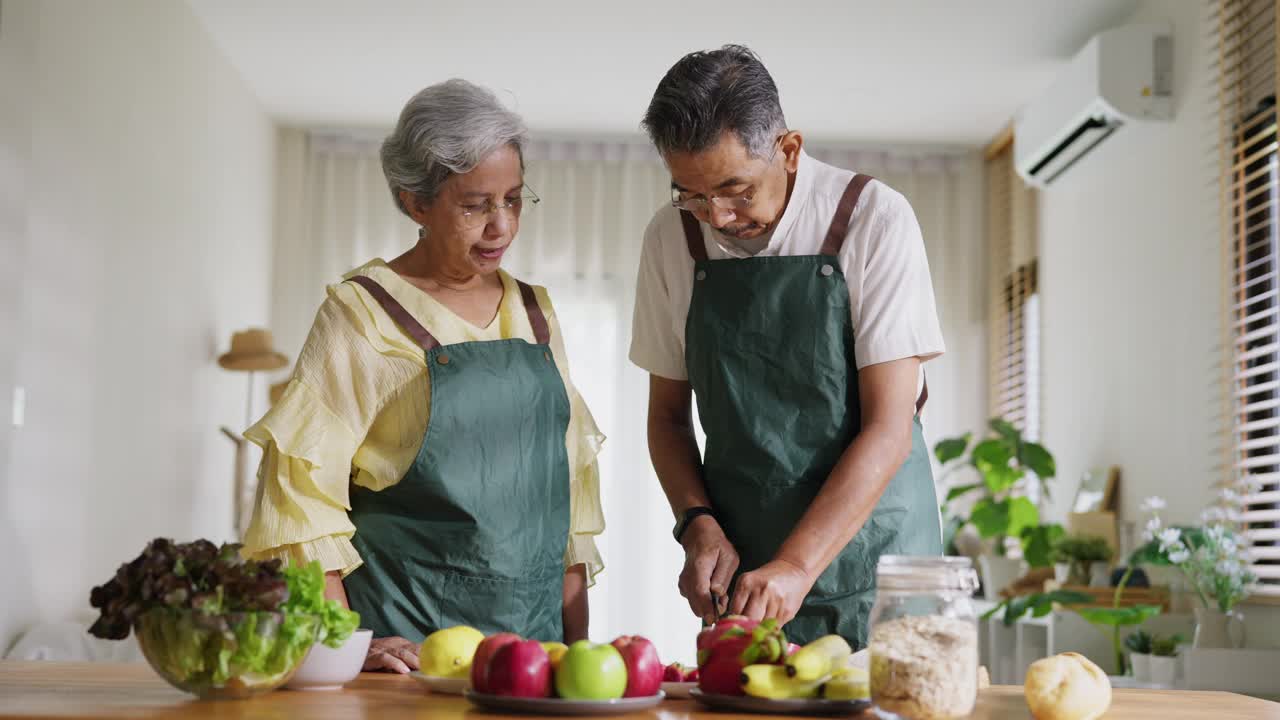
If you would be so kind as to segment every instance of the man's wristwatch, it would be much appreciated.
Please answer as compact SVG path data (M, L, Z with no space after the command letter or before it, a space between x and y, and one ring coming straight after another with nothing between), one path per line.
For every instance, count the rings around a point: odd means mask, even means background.
M696 506L686 510L676 524L673 531L673 535L677 543L680 543L683 535L693 520L700 516L705 515L711 516L714 520L715 516L713 511L710 507L702 506Z

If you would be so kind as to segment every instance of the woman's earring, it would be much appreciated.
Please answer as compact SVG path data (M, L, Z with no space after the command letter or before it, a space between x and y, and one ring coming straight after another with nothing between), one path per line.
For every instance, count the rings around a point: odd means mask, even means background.
M426 231L425 227L418 227L418 237L420 240L426 237Z

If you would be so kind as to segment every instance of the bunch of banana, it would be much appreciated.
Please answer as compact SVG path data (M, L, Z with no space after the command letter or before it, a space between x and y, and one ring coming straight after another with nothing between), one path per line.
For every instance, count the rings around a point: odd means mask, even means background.
M865 669L851 666L846 666L836 670L822 687L821 694L824 699L845 701L862 700L870 700L868 673Z
M810 682L830 676L846 665L853 652L848 642L840 635L828 635L811 642L786 659L786 671L789 676L801 682Z
M826 677L813 681L799 681L789 676L785 666L774 664L756 664L744 667L741 679L743 690L749 696L773 700L806 699L818 697Z

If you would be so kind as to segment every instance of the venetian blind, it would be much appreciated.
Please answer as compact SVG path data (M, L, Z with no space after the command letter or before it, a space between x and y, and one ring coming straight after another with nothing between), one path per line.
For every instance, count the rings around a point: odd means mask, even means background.
M1014 169L1012 135L1007 133L989 146L986 155L986 184L987 192L986 225L988 237L988 314L989 416L1005 418L1033 439L1039 436L1038 371L1038 306L1034 301L1037 291L1037 257L1035 192L1023 182Z
M1248 489L1241 500L1244 534L1252 547L1253 569L1259 580L1257 594L1280 596L1280 281L1280 234L1278 230L1276 101L1277 85L1277 0L1217 0L1214 27L1219 94L1222 222L1224 264L1228 269L1227 330L1229 398L1233 425L1229 482Z

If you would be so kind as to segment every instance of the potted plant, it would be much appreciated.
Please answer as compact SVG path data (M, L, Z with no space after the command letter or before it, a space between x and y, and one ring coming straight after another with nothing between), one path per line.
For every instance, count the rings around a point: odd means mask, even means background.
M1125 662L1121 637L1124 628L1141 625L1162 612L1159 606L1145 605L1119 606L1124 590L1137 568L1132 557L1114 591L1111 607L1084 606L1094 600L1089 594L1067 589L1010 598L983 614L983 620L1003 611L1003 623L1010 627L1021 617L1029 612L1035 617L1042 617L1049 614L1058 605L1067 607L1104 632L1109 632L1113 650L1116 674L1124 674Z
M1150 661L1152 646L1152 637L1143 630L1137 630L1126 637L1124 641L1125 648L1129 650L1129 662L1132 676L1139 682L1150 682L1151 678Z
M1228 488L1220 492L1218 504L1207 508L1201 515L1202 526L1166 526L1160 514L1166 504L1158 497L1148 498L1142 506L1149 516L1144 534L1145 544L1134 553L1132 562L1176 567L1186 578L1202 605L1195 609L1196 627L1193 646L1197 648L1237 648L1243 646L1245 639L1244 619L1235 606L1245 598L1256 578L1249 568L1248 547L1239 535L1241 518L1239 509L1240 495Z
M1183 641L1183 637L1179 633L1171 636L1156 636L1151 639L1150 674L1151 682L1164 687L1170 688L1175 685L1177 678L1178 658L1179 646Z
M1056 575L1061 575L1062 565L1067 569L1066 578L1058 578L1063 584L1080 586L1089 585L1100 569L1104 577L1107 573L1112 555L1112 549L1104 538L1084 535L1069 535L1059 539L1054 545L1052 554ZM1103 586L1110 584L1104 581Z
M1020 550L1025 558L1028 550L1047 563L1047 553L1040 553L1056 535L1050 526L1041 526L1038 508L1027 495L1030 488L1037 483L1045 498L1049 495L1047 481L1057 473L1054 458L1043 446L1025 440L1018 429L1002 419L992 419L987 437L975 443L972 433L940 441L935 447L935 454L944 471L942 479L961 469L975 470L979 480L950 487L942 506L943 514L949 517L948 529L953 535L967 526L973 527L981 538L989 543L991 550L977 558L983 577L984 593L989 600L998 600L1000 590L1020 576L1022 560L1009 550ZM956 509L960 499L970 504L966 514Z

